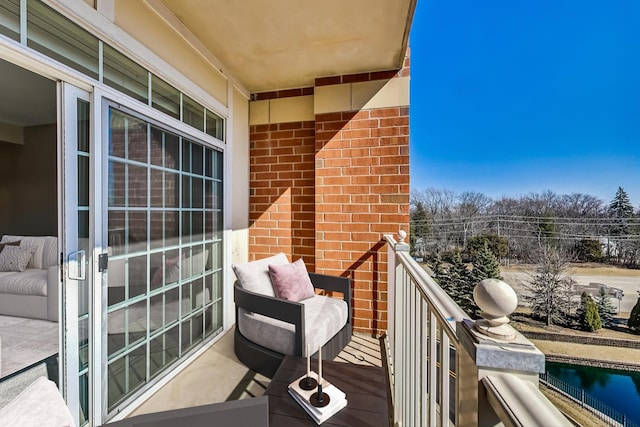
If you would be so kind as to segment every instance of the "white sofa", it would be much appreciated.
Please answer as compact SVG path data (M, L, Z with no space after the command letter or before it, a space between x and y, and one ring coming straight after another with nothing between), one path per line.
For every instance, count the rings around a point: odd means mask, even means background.
M58 285L59 281L58 246L58 238L51 236L24 236L4 235L0 241L2 243L21 241L21 246L37 247L25 271L21 272L0 272L0 314L21 317L58 321Z

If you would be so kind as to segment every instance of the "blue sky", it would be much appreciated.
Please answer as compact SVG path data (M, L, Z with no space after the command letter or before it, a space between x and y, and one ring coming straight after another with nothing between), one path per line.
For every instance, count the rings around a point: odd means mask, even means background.
M640 207L640 0L490 0L418 0L411 35L411 188L421 191L429 187L450 189L458 193L468 190L480 192L492 197L515 196L550 190L560 194L588 193L609 202L620 185L626 190L635 208Z

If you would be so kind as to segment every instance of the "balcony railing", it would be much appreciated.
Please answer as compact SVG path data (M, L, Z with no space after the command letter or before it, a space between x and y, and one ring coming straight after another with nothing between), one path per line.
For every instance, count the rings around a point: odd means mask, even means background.
M388 297L389 301L388 356L391 380L394 424L398 426L490 426L502 424L509 426L573 426L562 414L538 389L538 374L544 371L544 355L529 341L507 325L513 332L513 338L506 340L480 333L470 318L409 255L409 248L401 234L399 243L391 236L385 236L388 246Z

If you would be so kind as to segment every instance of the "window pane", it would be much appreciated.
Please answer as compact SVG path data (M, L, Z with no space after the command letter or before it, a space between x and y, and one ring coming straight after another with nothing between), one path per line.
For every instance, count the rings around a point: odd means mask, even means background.
M152 77L152 106L157 109L177 119L180 119L180 92L168 83L154 75Z
M127 157L131 160L145 163L148 161L147 154L147 124L143 121L132 118L128 118L127 121L127 148L126 146Z
M155 249L160 248L164 246L164 213L161 211L155 211L150 213L150 225L149 229L150 235L150 248Z
M182 121L187 124L199 130L204 130L204 107L191 98L183 94L183 117Z
M78 206L89 207L89 183L87 179L78 179ZM89 177L89 157L78 155L78 176L85 177Z
M218 116L214 113L208 110L206 112L206 132L207 134L216 138L220 140L224 140L223 126L224 122L222 118Z
M87 101L81 100L77 100L77 108L78 114L77 123L78 151L85 153L90 153L90 146L89 142L90 136L90 130L89 126L90 120L89 114L90 110L90 105Z
M62 63L95 79L98 79L98 39L87 31L37 0L28 0L27 24L28 46Z
M222 153L218 151L214 151L214 169L213 176L215 179L222 180L223 174L223 157Z
M116 50L110 46L105 44L103 48L103 79L104 83L140 101L148 103L148 74L147 70Z
M150 194L150 206L160 208L164 206L164 191L163 187L164 179L164 172L161 170L151 169Z
M126 144L127 118L122 114L111 110L110 127L109 155L112 156L124 159L126 156Z
M192 143L191 145L192 167L191 171L195 174L202 175L203 173L203 148L201 145Z
M124 253L125 249L126 227L126 215L125 211L119 210L109 210L108 215L108 244L111 251L110 255L118 255Z
M127 165L127 172L128 190L127 205L130 207L147 207L147 168L133 165Z
M109 176L108 183L109 187L108 192L108 207L124 207L126 202L126 195L125 191L126 185L126 165L119 162L109 161Z
M185 138L182 142L182 171L185 172L191 172L191 152L192 144L188 141Z
M179 208L180 175L178 173L164 172L164 206L168 208Z
M0 4L0 34L4 35L18 42L20 38L19 34L20 30L20 0L3 0Z
M182 208L190 208L192 205L192 179L188 176L183 176L182 183Z
M178 169L180 164L179 151L179 137L173 134L165 133L165 141L164 166L167 168Z

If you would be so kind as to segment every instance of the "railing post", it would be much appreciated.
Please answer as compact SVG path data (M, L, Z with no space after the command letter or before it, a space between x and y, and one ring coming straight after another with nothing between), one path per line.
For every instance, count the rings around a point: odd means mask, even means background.
M397 252L409 252L409 245L404 242L407 234L401 229L398 234L398 242L391 236L385 236L388 243L387 260L387 279L388 317L387 340L389 348L389 356L392 366L393 383L391 389L394 412L394 425L401 425L406 415L404 405L410 403L407 399L407 385L404 381L407 373L408 366L404 360L406 356L405 341L407 337L401 332L407 329L403 326L404 318L406 292L408 292L406 280L403 278L401 265L397 261ZM402 306L397 307L398 303Z
M538 388L538 374L544 372L545 362L544 354L522 335L509 325L507 316L517 307L517 297L511 287L505 283L494 279L487 279L479 283L474 291L474 299L482 311L483 319L474 321L466 319L457 323L456 331L462 347L461 351L458 378L466 382L459 387L459 425L495 426L501 423L494 407L490 403L481 380L490 375L509 373L514 374L519 378L532 383ZM473 416L473 409L465 402L466 394L477 398L477 418L475 423L467 418Z

